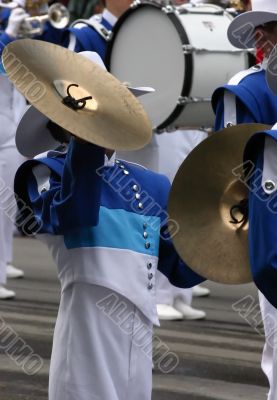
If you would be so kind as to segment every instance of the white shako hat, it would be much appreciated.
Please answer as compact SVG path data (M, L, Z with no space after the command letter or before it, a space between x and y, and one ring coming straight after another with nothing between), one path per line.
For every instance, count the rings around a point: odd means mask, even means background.
M55 140L48 128L49 120L46 116L39 111L34 106L30 106L22 117L17 128L16 137L16 145L19 152L25 157L32 158L47 151L56 149L61 144ZM101 58L96 52L85 51L79 53L106 70L106 68ZM148 87L133 87L127 86L134 96L138 97L148 93L152 93L155 89Z
M256 43L254 32L255 28L268 22L277 21L277 0L252 0L252 11L245 12L241 14L234 19L229 26L228 31L228 38L231 44L236 47L241 49L254 48Z

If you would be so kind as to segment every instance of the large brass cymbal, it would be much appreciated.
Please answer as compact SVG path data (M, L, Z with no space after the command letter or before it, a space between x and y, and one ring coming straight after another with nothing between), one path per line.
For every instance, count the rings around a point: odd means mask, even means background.
M87 141L109 149L124 150L135 150L143 147L151 140L152 130L150 121L142 106L126 87L110 74L95 63L88 59L67 49L42 41L27 39L11 42L4 50L3 59L4 66L9 78L19 91L26 97L28 101L51 120L78 137ZM86 101L84 110L74 110L63 103L63 98L67 96L67 89L70 84L76 84L80 87L70 87L69 94L77 100L90 96L93 98Z
M240 284L252 281L248 255L248 224L231 224L230 208L248 196L247 186L239 179L244 177L243 172L243 153L246 143L255 132L271 129L267 126L258 124L244 124L225 129L212 135L193 150L180 168L173 183L169 204L169 216L179 224L179 230L173 238L174 245L181 258L196 272L208 279L216 282L230 284ZM236 214L239 221L241 216Z

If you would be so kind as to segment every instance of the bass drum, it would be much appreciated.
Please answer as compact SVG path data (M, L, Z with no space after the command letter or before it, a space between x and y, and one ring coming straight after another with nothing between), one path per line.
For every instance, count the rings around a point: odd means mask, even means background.
M232 76L242 70L248 68L248 57L245 51L234 48L229 42L227 36L227 29L233 17L220 7L210 4L195 6L188 5L177 7L169 6L161 7L154 3L148 2L143 3L137 2L117 21L108 44L106 64L110 72L123 82L127 82L134 86L149 86L154 88L156 92L139 98L152 121L153 129L170 131L179 128L196 128L213 126L214 116L211 105L211 95L217 87L227 83Z

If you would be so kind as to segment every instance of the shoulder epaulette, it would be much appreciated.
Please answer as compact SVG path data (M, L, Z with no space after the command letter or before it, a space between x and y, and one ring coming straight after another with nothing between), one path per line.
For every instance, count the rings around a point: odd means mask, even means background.
M70 26L74 28L75 26L79 24L83 24L86 26L93 28L103 39L107 41L109 39L111 31L104 27L96 18L93 18L88 20L82 19L77 20Z
M241 71L236 74L236 75L232 77L228 83L228 85L237 85L246 77L255 73L257 73L263 70L261 64L258 64L246 70Z

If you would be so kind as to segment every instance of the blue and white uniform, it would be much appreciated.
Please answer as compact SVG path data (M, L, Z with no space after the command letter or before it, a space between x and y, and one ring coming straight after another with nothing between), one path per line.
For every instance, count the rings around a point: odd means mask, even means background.
M277 391L277 297L277 293L276 289L277 285L277 211L276 207L277 185L277 124L270 131L260 132L254 135L248 143L245 150L244 161L250 168L245 172L250 175L248 182L249 188L249 244L250 260L253 278L257 286L264 295L260 295L260 303L263 316L266 340L262 363L263 369L269 380L270 386L270 391L268 395L268 400L275 400Z
M228 126L228 124L234 125L244 123L257 123L274 125L277 120L277 96L272 93L268 87L265 75L266 61L245 71L240 72L231 79L228 84L217 89L214 93L212 99L213 110L216 114L215 129L216 131Z
M221 129L230 125L234 125L244 123L261 123L270 125L274 125L277 120L277 96L272 93L267 84L265 72L267 61L264 61L263 64L253 67L246 71L242 71L232 78L228 85L218 88L215 92L212 100L213 108L216 113L215 130ZM277 303L272 294L272 286L275 282L273 274L274 268L267 271L265 264L273 260L272 255L274 234L271 230L273 225L270 222L270 213L267 214L261 211L261 214L256 215L258 206L266 205L256 201L250 190L249 213L250 211L249 220L250 226L249 243L252 273L255 283L260 290L259 295L260 305L264 323L266 340L262 362L262 367L269 381L270 389L268 400L275 400L277 376L277 355L271 345L272 338L272 321L277 322ZM263 170L262 160L263 158L263 143L259 149L260 153L259 160L255 160L255 165ZM257 190L263 195L263 189L259 182L257 186ZM267 231L272 233L272 237L263 234ZM272 278L271 283L269 278L270 274ZM277 331L275 334L277 341Z
M109 11L105 9L102 15L93 16L91 20L97 20L97 30L90 26L83 24L79 24L73 27L62 29L55 29L48 23L46 24L44 33L40 36L36 37L36 39L45 41L68 48L76 52L87 51L93 51L98 53L104 61L106 46L106 40L97 32L102 27L106 30L111 30L116 21L116 19ZM4 47L15 39L11 38L7 33L3 32L0 36L0 56L4 48Z
M158 323L156 312L155 277L157 268L166 275L172 284L184 287L191 287L201 282L202 278L190 270L179 258L168 235L166 210L170 186L166 177L154 173L139 166L116 160L112 157L109 161L101 148L72 139L66 156L50 156L44 159L28 161L18 171L15 182L15 192L32 207L38 223L42 220L42 228L38 236L47 243L57 265L62 290L61 301L54 339L50 376L50 400L86 400L90 398L105 400L120 400L124 399L151 400L151 346L152 324ZM133 345L138 322L148 331L147 340L141 338L138 345ZM128 315L134 316L129 321L129 336L122 327ZM120 303L123 311L115 315Z
M99 54L103 61L105 60L106 46L106 40L101 33L102 29L106 32L111 31L117 20L117 19L111 12L106 9L105 8L102 14L95 15L91 17L88 21L88 25L83 23L79 23L68 29L69 33L70 31L69 43L67 47L77 52L86 51L93 51Z

